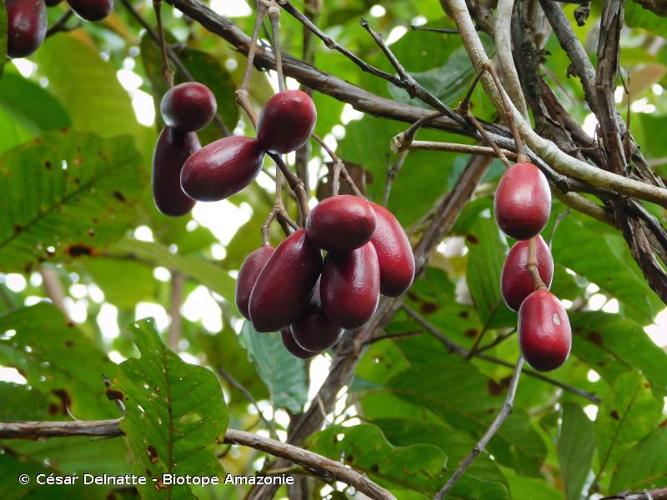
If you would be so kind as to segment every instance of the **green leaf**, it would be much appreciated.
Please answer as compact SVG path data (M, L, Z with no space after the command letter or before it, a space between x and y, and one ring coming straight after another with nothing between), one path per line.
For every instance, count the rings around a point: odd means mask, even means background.
M258 333L249 321L245 321L240 336L242 342L256 366L258 374L268 389L271 396L273 407L278 408L285 408L292 413L299 413L307 400L307 389L305 364L303 360L297 359L284 348L279 334Z
M600 223L587 221L585 225L574 216L567 216L561 223L552 243L553 260L574 271L599 286L602 292L618 299L621 307L621 313L644 324L650 324L657 313L661 311L664 305L655 294L648 288L623 239L617 232L611 233Z
M96 252L110 242L121 237L136 218L135 206L145 181L139 169L140 158L130 138L101 139L95 135L66 131L48 133L38 140L12 149L0 157L0 191L4 193L0 201L0 270L27 270L37 263L48 260L59 261Z
M658 36L663 37L667 30L667 19L659 16L649 10L644 8L639 5L635 2L625 2L625 14L624 19L626 24L631 27L642 28L652 32Z
M43 393L24 384L20 384L0 382L0 401L12 401L12 405L4 405L0 406L0 421L7 422L29 420L39 420L48 414L48 397Z
M573 354L599 373L604 379L613 384L618 377L630 370L638 370L642 372L657 394L667 395L667 354L648 337L641 326L633 321L620 317L616 314L609 314L601 312L586 312L574 313L570 312L570 317L572 328L575 335L572 348Z
M105 255L112 258L133 259L151 267L162 266L172 270L176 270L200 283L233 303L235 287L235 280L229 276L226 271L217 265L198 256L192 255L185 256L171 251L166 247L156 243L130 239L124 239L110 247Z
M667 486L667 455L665 451L667 447L667 427L661 427L647 436L629 451L622 460L612 479L609 491L616 492L656 488Z
M490 424L504 401L504 386L481 374L476 367L455 355L445 354L440 356L440 363L418 364L393 378L387 384L387 389L395 395L411 403L425 407L445 420L449 425L478 439ZM493 454L500 463L514 467L531 474L536 474L539 466L545 459L546 449L541 437L531 426L527 414L517 407L500 429L489 445L489 453Z
M223 471L215 452L215 445L223 440L228 420L228 415L219 381L209 369L185 363L163 344L151 320L142 320L129 326L142 357L129 359L120 365L119 372L111 388L120 392L126 409L126 414L120 425L127 437L135 462L135 472L157 480L139 488L143 498L194 498L187 485L169 487L164 485L163 474L220 476Z
M55 306L44 302L0 317L0 351L0 364L16 368L34 389L49 395L49 414L65 417L71 413L82 419L111 418L118 416L118 408L105 397L104 377L114 377L117 368L89 337L67 320Z
M558 453L561 475L565 484L566 496L568 500L578 500L581 496L583 487L590 470L595 447L595 438L593 422L590 421L579 405L571 402L566 402L563 406L562 423L558 443Z
M103 60L98 49L74 34L59 33L59 36L49 37L33 56L38 66L39 74L48 78L48 90L59 99L68 111L76 130L92 132L104 137L138 133L143 127L138 125L128 94L118 81L114 67L108 62Z
M507 250L507 244L494 219L481 217L474 225L466 239L469 248L467 272L467 280L471 295L481 321L490 326L510 326L514 324L517 316L504 305L500 290L500 280L501 272Z
M634 444L656 427L662 416L663 400L656 398L650 389L650 385L638 372L628 372L617 379L613 386L613 391L609 396L604 398L599 408L597 419L595 425L601 473L609 470L623 457Z
M66 110L62 106L52 95L37 84L16 74L8 73L0 81L0 135L3 139L0 145L0 153L37 136L46 131L68 127L72 124Z
M312 436L307 440L307 447L316 452L334 459L343 458L346 464L368 475L383 485L394 485L408 489L434 494L444 482L443 472L447 461L446 455L437 447L427 444L417 444L400 447L393 447L375 425L362 424L352 427L333 426Z
M457 467L460 462L468 455L476 443L467 434L459 432L455 429L441 422L412 420L395 418L374 419L373 424L378 426L391 444L395 446L405 446L419 444L428 444L436 446L447 455L447 471L442 484L447 480ZM510 498L507 488L507 482L496 463L485 454L481 454L466 471L448 495L452 498Z

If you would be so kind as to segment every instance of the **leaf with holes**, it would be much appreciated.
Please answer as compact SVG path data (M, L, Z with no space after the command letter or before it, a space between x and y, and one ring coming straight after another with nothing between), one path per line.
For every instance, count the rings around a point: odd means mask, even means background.
M4 272L16 270L25 271L44 261L60 261L98 252L100 248L121 237L136 220L136 205L146 181L139 167L141 160L130 137L102 139L95 135L68 131L60 131L47 134L30 143L16 147L0 157L0 227L0 270Z
M297 359L284 348L280 335L276 334L259 333L253 327L251 322L245 320L241 333L241 341L255 364L259 375L269 391L274 407L287 409L293 413L299 413L307 400L307 389L305 364L303 360Z
M104 377L114 377L117 368L87 335L66 319L55 306L45 303L23 308L0 317L0 365L16 368L34 389L49 396L48 414L66 419L70 413L82 419L109 418L117 417L119 412L116 406L105 397Z
M228 421L228 414L220 384L213 372L205 368L185 363L163 344L151 320L143 320L132 324L129 328L142 357L129 359L120 365L119 373L111 387L122 400L126 408L126 415L120 425L125 433L135 460L137 474L158 479L155 483L139 487L143 498L161 498L163 492L170 498L194 498L187 485L167 486L163 474L206 476L220 476L223 471L215 452L215 445L223 440Z

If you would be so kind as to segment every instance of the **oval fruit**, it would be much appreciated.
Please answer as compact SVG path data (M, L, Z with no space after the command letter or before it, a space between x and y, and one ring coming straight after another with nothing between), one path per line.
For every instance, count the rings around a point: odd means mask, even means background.
M299 346L305 350L314 353L318 353L326 350L335 345L343 334L343 330L328 319L320 306L310 303L298 318L291 326L291 331L294 339Z
M298 345L294 339L290 328L287 327L280 330L283 346L293 355L299 358L304 359L309 359L315 356L317 353L307 351L303 349Z
M299 229L280 244L261 271L250 296L249 309L250 318L257 331L264 332L276 331L293 323L299 316L309 302L322 268L322 259L320 251L307 237L304 229Z
M309 237L316 245L325 250L339 253L352 251L362 246L370 240L376 227L376 218L375 213L369 202L360 197L351 195L338 195L327 198L314 207L307 219L305 228Z
M186 161L181 174L181 185L186 194L199 201L218 201L226 198L242 190L257 176L261 168L264 152L255 139L241 136L229 136L213 142L202 148L194 154Z
M536 289L534 283L532 275L527 267L530 240L516 242L510 250L504 263L501 276L501 292L506 305L511 309L517 312L524 299ZM552 282L554 266L550 248L539 234L536 238L536 254L538 273L548 289Z
M195 131L206 127L213 119L217 110L217 104L215 96L207 86L197 82L186 82L175 86L165 93L161 101L160 108L162 117L167 125L183 131Z
M547 290L539 289L528 296L523 302L519 310L519 318L518 327L521 350L528 363L538 371L549 371L560 367L566 360L570 351L572 338L569 320L566 312L559 300Z
M335 324L347 329L354 329L363 326L371 317L377 308L380 291L380 267L375 249L370 242L361 247L346 254L328 254L325 261L320 286L320 295L323 308L328 318Z
M380 269L380 292L386 296L396 297L405 292L410 286L414 278L415 270L414 255L408 237L398 221L389 210L377 204L370 202L376 214L376 229L370 241L376 250Z
M274 247L266 244L252 252L246 257L241 266L237 277L235 298L238 309L246 319L250 319L248 308L251 293L259 275L271 256L274 252Z
M518 240L527 240L540 233L547 223L551 208L551 194L546 177L533 163L516 163L506 171L499 182L494 199L495 215L498 224L504 233Z
M47 18L46 7L43 0L6 0L7 18L7 55L11 58L16 58L25 57L35 52L44 40L47 29Z
M73 11L81 18L88 21L99 21L107 17L111 12L113 8L113 0L68 0L68 2Z
M154 152L152 166L152 183L154 202L159 211L165 215L172 216L180 216L189 212L196 202L184 193L181 187L180 179L182 167L187 158L201 147L196 133L182 133L166 126L159 135Z
M262 110L257 123L257 137L264 150L280 153L288 153L301 147L307 142L314 129L317 116L316 108L310 96L301 90L289 90L276 93L271 97Z

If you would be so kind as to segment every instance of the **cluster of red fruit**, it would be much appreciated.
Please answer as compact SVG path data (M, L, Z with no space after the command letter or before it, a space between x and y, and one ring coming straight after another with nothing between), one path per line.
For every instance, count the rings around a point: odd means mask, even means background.
M558 299L548 289L552 282L554 264L550 249L540 235L548 220L551 208L551 196L547 180L542 172L532 163L522 162L514 165L505 172L498 186L494 202L497 223L504 233L519 241L511 248L503 267L501 278L501 290L503 298L509 308L519 313L518 328L521 349L524 357L533 368L543 372L559 368L567 359L571 346L571 330L567 313ZM531 244L534 245L534 259L531 259Z
M304 229L299 229L282 242L276 249L266 245L254 251L246 258L239 272L236 293L236 302L241 313L252 322L256 330L262 332L280 331L284 345L294 355L303 358L310 358L336 344L344 331L359 328L368 322L376 310L380 295L397 296L406 291L413 281L415 269L414 257L407 236L395 217L384 207L353 195L336 195L324 200L315 207L309 215ZM327 252L326 259L322 259L322 250Z
M153 190L156 206L164 215L179 216L188 213L197 201L219 201L239 192L253 181L260 171L265 152L287 153L299 149L309 138L316 122L316 109L309 95L301 91L285 91L275 94L267 103L259 116L257 138L238 136L228 136L201 147L195 132L209 124L215 115L217 108L215 97L208 87L200 83L190 82L175 86L165 94L161 102L161 113L166 125L158 138L153 160Z
M47 30L47 16L46 7L52 7L59 4L62 0L6 0L6 4L8 20L7 28L8 34L7 53L10 58L26 57L36 51L44 40ZM89 21L99 21L108 16L113 7L113 0L67 0L70 7L80 18Z

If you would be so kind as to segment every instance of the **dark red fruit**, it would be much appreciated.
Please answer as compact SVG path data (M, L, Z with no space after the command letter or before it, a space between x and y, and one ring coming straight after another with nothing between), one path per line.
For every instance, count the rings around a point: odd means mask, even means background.
M518 327L521 349L524 357L533 368L540 371L549 371L560 367L566 360L569 354L571 346L571 329L567 314L560 302L555 296L545 289L540 289L529 295L520 306Z
M342 335L343 331L340 327L332 323L326 316L321 307L312 303L305 308L301 315L291 326L291 331L294 339L299 346L307 351L314 353L318 353L330 348L336 344Z
M372 316L378 305L380 290L380 268L375 249L370 242L360 248L344 254L328 254L324 266L320 287L320 295L323 309L330 320L341 327L348 329L353 329L363 326Z
M242 264L237 277L235 298L238 309L246 319L250 319L248 308L251 293L259 275L273 253L275 249L271 246L266 244L250 253L245 259Z
M181 176L181 184L184 191L191 197L199 201L218 201L226 198L240 191L253 181L261 169L264 152L255 139L241 136L229 136L216 141L200 149L187 160L183 168Z
M195 133L182 133L166 126L159 135L154 152L152 168L152 182L154 202L159 211L165 215L172 216L180 216L189 212L195 204L194 200L186 195L181 188L180 177L183 165L189 156L200 148L200 144Z
M307 237L304 229L299 229L280 244L270 258L258 277L250 297L249 308L250 317L256 330L262 332L276 331L293 323L299 316L309 302L314 288L322 269L322 259L320 251Z
M316 108L310 96L301 90L289 90L275 94L266 104L259 117L257 125L257 137L264 150L280 153L288 153L301 147L307 142L314 129L317 116Z
M408 237L398 221L389 210L377 204L370 202L376 214L376 229L370 241L375 248L379 262L381 283L380 292L386 296L396 297L405 292L411 286L415 272L415 261Z
M81 18L88 21L99 21L107 17L111 12L113 8L113 0L68 0L68 2L73 11Z
M6 0L7 16L7 55L11 58L16 58L25 57L35 52L44 40L47 29L47 18L46 7L43 0Z
M293 355L299 358L304 359L309 359L317 355L317 353L307 351L302 348L298 345L293 337L290 327L287 327L280 330L283 346Z
M518 241L510 250L503 266L501 277L501 292L506 305L511 309L517 312L524 299L536 289L534 283L532 275L527 268L530 239L526 241ZM536 254L538 271L543 282L549 288L552 282L554 265L550 249L542 237L538 235L536 239Z
M504 233L518 240L527 240L540 233L547 223L551 208L551 195L547 179L541 171L532 163L517 163L508 169L502 177L498 185L494 201L495 213L497 223Z
M369 202L360 197L351 195L338 195L326 199L319 203L309 214L305 227L310 239L321 248L328 251L341 253L351 251L362 246L370 240L376 227L376 218L375 213Z
M183 131L195 131L206 127L213 119L217 110L217 104L215 96L207 86L197 82L186 82L175 86L166 92L162 98L160 108L163 119L167 125Z

